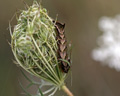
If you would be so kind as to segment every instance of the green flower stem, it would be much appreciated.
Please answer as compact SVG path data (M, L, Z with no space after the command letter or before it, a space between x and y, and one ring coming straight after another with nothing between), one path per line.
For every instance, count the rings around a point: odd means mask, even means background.
M51 22L53 21L46 13L41 10L39 11L44 14Z
M64 85L63 84L62 89L68 96L74 96L68 88Z
M51 71L55 76L58 80L59 82L59 78L58 77L53 70L46 59L45 58L40 50L37 45L33 37L34 36L31 36L33 41L39 52L43 58L46 63L46 65L47 63Z
M53 50L49 44L47 42L47 44L51 50L55 58L56 62L57 63L58 63L57 60L57 59ZM61 76L62 74L60 72L58 64L57 64L57 68L59 77L61 80Z
M38 69L39 67L41 71L42 70L52 81L53 79L53 83L54 81L57 85L59 83L57 82L48 74L46 74L48 73L44 71L37 63L33 58L32 56L32 58L33 60L38 67Z

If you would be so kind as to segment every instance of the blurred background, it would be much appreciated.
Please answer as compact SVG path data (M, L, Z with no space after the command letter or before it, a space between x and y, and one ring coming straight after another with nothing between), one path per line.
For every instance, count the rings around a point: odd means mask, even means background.
M66 23L66 29L65 29L68 40L72 42L73 47L72 52L72 62L73 60L72 69L72 87L71 84L71 79L69 75L69 77L66 81L67 85L73 93L76 96L120 96L120 72L118 72L114 69L110 69L109 67L105 66L104 67L98 62L93 61L91 55L92 50L96 47L96 41L97 37L101 35L101 33L98 27L98 23L99 19L103 16L110 16L112 17L118 14L120 14L120 1L118 0L42 0L42 5L49 10L49 14L52 18L56 18L56 14L58 14L58 20L62 22ZM0 0L0 53L0 96L21 96L22 91L19 84L18 79L23 82L21 83L27 83L27 82L21 74L20 69L19 71L20 68L16 66L13 62L14 58L9 45L6 40L10 41L10 36L8 28L9 22L17 10L22 9L24 9L24 5L22 1L23 0ZM25 0L25 1L28 5L32 5L32 0ZM15 17L12 21L12 25L16 24L16 22ZM59 92L55 95L58 96L63 96L62 93L58 94Z

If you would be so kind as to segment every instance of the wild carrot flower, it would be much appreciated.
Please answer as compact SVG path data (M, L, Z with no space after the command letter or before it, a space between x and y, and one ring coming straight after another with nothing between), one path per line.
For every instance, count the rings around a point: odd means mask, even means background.
M54 85L53 86L51 89L43 93L45 94L51 91L53 91L50 96L54 94L57 89L61 89L62 88L69 96L73 96L69 91L65 85L65 81L67 74L63 72L62 71L60 68L60 62L65 64L64 65L65 69L68 71L67 67L69 62L68 59L64 58L60 58L63 60L58 60L58 49L60 52L60 56L65 57L67 56L64 48L66 48L64 44L67 42L63 42L60 48L63 48L61 49L59 49L58 39L55 38L57 37L56 30L57 27L57 31L64 31L62 30L60 28L60 22L57 26L56 24L56 20L54 23L52 18L48 16L47 10L35 1L34 1L33 5L27 8L29 9L25 10L22 10L20 15L18 19L17 20L17 26L16 24L12 33L11 31L11 45L12 51L14 55L16 60L21 67L28 72L33 75L39 77L47 82L49 82L50 85ZM64 41L64 38L60 40L60 41ZM59 36L61 36L64 34L60 33L63 34Z
M99 47L93 50L92 55L92 56L94 60L102 62L104 65L108 65L109 67L114 68L118 71L120 71L120 15L117 15L115 18L103 17L100 19L99 26L100 30L104 33L99 37L97 42L98 42Z

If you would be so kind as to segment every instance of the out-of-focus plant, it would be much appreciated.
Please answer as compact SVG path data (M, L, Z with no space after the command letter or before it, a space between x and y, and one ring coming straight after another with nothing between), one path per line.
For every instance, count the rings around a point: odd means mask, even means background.
M104 65L108 65L109 67L114 68L118 71L120 71L120 15L118 15L114 18L107 17L103 17L100 19L99 26L100 29L103 33L103 35L99 37L97 42L99 46L98 48L93 50L92 56L94 60L102 62Z
M53 86L50 89L40 94L41 93L40 89L38 89L39 91L37 95L37 96L41 96L48 93L53 92L47 96L52 96L57 90L58 89L63 89L69 96L73 96L71 92L68 89L65 84L65 80L67 76L67 74L63 72L62 71L60 68L60 62L57 57L58 53L58 46L57 42L58 42L56 38L57 36L56 32L55 23L53 23L53 19L52 18L48 16L47 10L37 3L37 1L34 1L33 5L27 8L29 9L25 10L22 10L20 15L17 20L17 26L16 24L12 33L11 29L10 28L11 38L11 45L12 51L17 62L22 68L31 74L42 79L44 81L40 84L40 88L45 85L48 85ZM66 60L61 60L67 63L69 61L65 59ZM63 57L65 54L64 52L64 54L62 53ZM28 79L26 76L25 77Z

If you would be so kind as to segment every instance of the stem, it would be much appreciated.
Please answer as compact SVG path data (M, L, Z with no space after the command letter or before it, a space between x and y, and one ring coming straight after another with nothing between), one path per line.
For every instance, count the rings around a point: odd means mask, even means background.
M74 96L68 88L64 85L63 84L62 89L68 96Z

